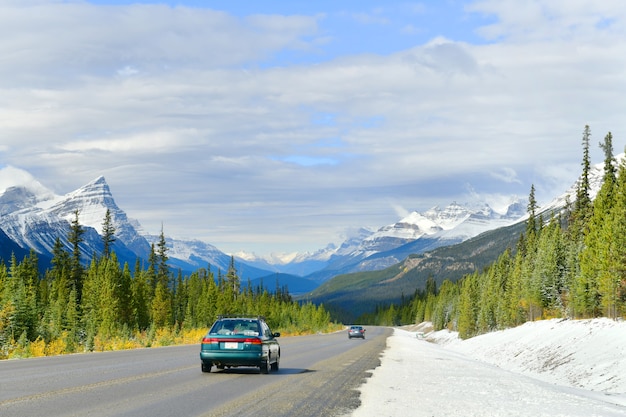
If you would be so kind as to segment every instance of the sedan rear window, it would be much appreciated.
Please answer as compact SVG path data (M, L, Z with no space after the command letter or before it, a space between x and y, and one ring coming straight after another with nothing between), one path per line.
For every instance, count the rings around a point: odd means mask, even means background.
M258 322L250 320L221 320L216 322L209 332L210 334L227 335L239 334L249 336L258 336L260 333Z

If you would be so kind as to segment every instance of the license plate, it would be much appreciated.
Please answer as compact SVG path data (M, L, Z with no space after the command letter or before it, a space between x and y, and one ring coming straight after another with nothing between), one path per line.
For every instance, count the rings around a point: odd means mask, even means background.
M238 349L238 342L224 342L224 348L227 349Z

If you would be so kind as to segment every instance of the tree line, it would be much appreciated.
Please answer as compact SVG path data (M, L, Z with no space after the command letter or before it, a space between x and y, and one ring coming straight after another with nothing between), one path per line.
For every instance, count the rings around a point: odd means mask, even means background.
M385 325L416 323L431 321L436 330L448 328L459 332L460 337L467 338L487 332L516 326L532 320L551 318L590 318L602 316L618 319L626 314L626 158L619 163L613 154L612 133L608 133L599 144L605 155L602 184L594 200L591 196L589 146L591 134L589 126L585 126L582 139L583 151L582 174L577 184L575 202L567 201L564 210L547 214L538 214L534 184L531 188L527 208L528 216L525 229L514 248L508 248L485 270L466 275L455 283L445 279L439 288L432 279L410 299L403 300L400 305L380 306L373 312L364 316L363 321Z
M273 292L261 286L242 285L232 257L228 270L223 273L218 268L217 277L209 264L185 277L179 270L177 274L169 268L166 241L162 230L158 243L152 244L148 262L138 258L133 268L126 263L122 266L112 248L115 241L115 230L108 209L102 227L103 253L98 256L94 254L88 264L81 262L80 244L83 240L84 230L79 221L79 212L76 211L68 233L69 251L58 237L53 249L51 267L40 274L37 255L32 249L29 255L18 261L13 255L8 262L0 261L0 359L15 357L32 356L172 344L183 342L197 342L219 314L264 315L271 327L288 334L324 331L335 325L331 322L330 315L322 306L298 303L292 300L287 288L277 286Z

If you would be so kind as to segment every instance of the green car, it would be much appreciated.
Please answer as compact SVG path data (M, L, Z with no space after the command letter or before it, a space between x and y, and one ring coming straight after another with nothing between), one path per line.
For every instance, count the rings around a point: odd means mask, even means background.
M267 374L270 370L278 372L280 359L280 346L276 339L281 334L272 332L263 317L219 316L207 334L202 340L200 355L202 372L210 373L213 365L220 369L244 366L249 367L258 367L261 373Z

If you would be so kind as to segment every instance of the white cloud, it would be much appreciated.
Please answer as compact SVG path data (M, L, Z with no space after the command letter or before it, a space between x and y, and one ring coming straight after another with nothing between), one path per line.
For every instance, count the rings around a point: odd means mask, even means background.
M42 195L52 195L39 181L26 171L12 166L5 166L0 168L0 192L4 192L8 188L16 186L22 186L41 194Z
M402 218L408 217L411 212L411 210L408 210L400 205L394 204L393 207L394 211L396 212L399 219L404 219Z
M623 25L619 24L626 16L623 3L618 0L610 0L599 2L584 0L560 0L548 2L537 0L521 2L510 0L501 1L497 0L476 1L468 10L497 16L497 22L480 29L481 33L489 39L507 38L517 42L539 41L550 42L562 40L572 41L579 40L585 42L602 38L607 35L624 35Z
M62 194L105 174L120 206L143 222L146 229L159 232L162 221L171 234L201 238L213 243L229 240L229 250L282 251L268 242L283 241L285 232L312 251L328 242L319 241L348 227L392 224L400 213L446 204L467 194L463 184L471 182L479 195L527 195L532 182L547 200L578 175L582 126L590 124L595 144L611 129L616 149L623 149L624 132L621 107L626 90L622 69L626 66L625 6L619 2L526 2L516 13L517 2L480 1L469 8L473 13L491 16L489 28L477 28L492 40L484 44L450 40L442 26L439 38L388 54L350 54L325 60L324 48L341 34L327 14L255 14L245 17L208 9L146 5L100 7L88 3L14 2L0 5L0 40L0 57L0 131L3 162L30 170ZM352 10L393 21L390 7L382 11ZM202 227L177 218L183 206ZM246 247L246 235L254 235L260 247ZM390 210L390 200L402 211ZM150 215L152 207L159 207L159 214ZM596 148L592 156L602 158Z
M0 51L7 59L0 72L26 85L34 83L65 83L87 75L105 76L127 66L131 61L136 71L139 66L155 74L187 67L218 68L224 66L248 64L282 49L296 46L302 48L305 42L303 38L315 32L317 17L295 16L254 16L243 21L219 11L160 5L97 6L86 3L61 3L42 2L0 7L0 38L12 40L0 44Z
M491 172L490 175L496 179L500 180L507 183L516 183L520 184L522 183L517 174L515 170L511 168L504 167L499 171L495 172Z
M82 152L103 151L116 153L117 152L126 153L130 152L150 154L164 152L177 152L182 147L189 146L185 132L176 131L170 132L156 131L158 132L142 132L138 134L132 134L122 137L112 137L93 140L84 140L70 141L64 144L59 145L59 148L65 151L76 152Z

